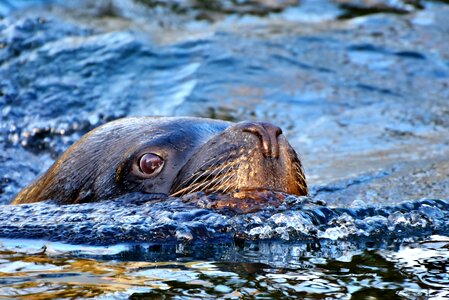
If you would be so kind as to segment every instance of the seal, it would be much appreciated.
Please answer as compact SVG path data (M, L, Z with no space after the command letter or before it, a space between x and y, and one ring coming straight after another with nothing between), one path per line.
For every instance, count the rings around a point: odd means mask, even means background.
M290 145L279 127L265 122L244 122L234 123L204 118L182 117L131 117L117 120L98 127L86 134L64 152L47 171L34 182L17 194L12 204L29 203L52 199L62 204L84 203L114 198L129 193L136 192L177 196L198 192L213 193L226 193L257 189L274 190L296 195L307 195L307 187L302 166L295 151Z

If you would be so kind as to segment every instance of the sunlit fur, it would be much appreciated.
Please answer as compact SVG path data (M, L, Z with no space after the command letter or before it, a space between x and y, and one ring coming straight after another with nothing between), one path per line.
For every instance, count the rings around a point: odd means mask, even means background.
M181 170L176 179L171 190L171 196L178 196L198 191L227 193L234 191L261 188L281 191L299 195L307 195L307 187L302 166L294 150L288 143L284 136L279 136L280 146L280 154L279 158L264 157L260 150L260 141L258 137L250 133L242 132L239 128L231 127L213 138L198 150Z

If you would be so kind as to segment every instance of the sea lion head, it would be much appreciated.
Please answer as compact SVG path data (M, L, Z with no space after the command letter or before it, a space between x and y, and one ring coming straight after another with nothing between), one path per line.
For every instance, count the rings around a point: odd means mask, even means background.
M234 123L202 118L172 117L137 117L121 119L111 122L92 130L75 143L38 179L19 193L12 204L28 203L52 199L64 204L89 202L113 198L127 193L136 192L177 196L199 191L225 193L251 189L269 189L297 195L307 195L307 188L301 164L295 152L283 135L281 129L269 123L257 122L246 122Z

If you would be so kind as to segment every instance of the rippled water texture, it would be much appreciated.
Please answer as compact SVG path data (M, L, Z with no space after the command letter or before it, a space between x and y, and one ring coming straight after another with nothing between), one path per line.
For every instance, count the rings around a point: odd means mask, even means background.
M148 0L50 1L4 0L0 2L0 235L0 297L31 299L92 297L144 299L166 297L290 298L405 299L449 297L448 259L449 205L449 9L446 1L333 0L275 1L152 1ZM112 119L135 115L194 115L230 120L265 120L280 125L293 146L301 155L311 190L310 198L288 198L285 204L248 214L215 211L175 198L160 202L136 195L97 204L58 206L51 202L12 207L7 205L15 193L47 168L60 153L87 131Z
M449 241L447 237L432 236L420 242L402 241L401 247L397 244L385 245L381 248L358 250L359 245L340 243L311 243L307 244L249 243L234 245L217 245L200 249L191 247L167 247L163 249L171 259L165 262L155 261L151 251L161 251L144 245L136 246L129 251L124 250L124 246L98 248L82 246L70 247L56 243L46 243L46 254L41 254L43 243L32 241L3 240L0 250L0 295L28 299L73 298L96 297L100 299L150 299L163 297L206 298L214 297L231 299L250 298L296 298L319 299L323 298L388 299L441 299L449 296L449 279L447 275L449 260L447 248ZM88 258L94 253L96 259ZM204 258L199 261L198 254Z

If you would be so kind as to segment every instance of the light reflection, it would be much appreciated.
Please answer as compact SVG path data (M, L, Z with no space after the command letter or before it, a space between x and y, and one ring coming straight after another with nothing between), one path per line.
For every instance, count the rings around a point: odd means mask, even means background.
M398 250L353 251L336 258L324 257L317 259L317 255L297 256L295 265L281 265L274 262L266 264L249 262L181 260L160 262L138 261L126 261L106 259L98 259L98 255L104 252L106 247L97 247L97 253L90 252L94 258L76 256L67 249L73 250L73 245L66 245L66 251L53 247L49 254L36 252L32 246L27 247L27 251L17 252L5 247L5 242L0 248L0 297L8 297L18 299L39 299L100 297L100 299L155 297L167 294L174 296L196 297L223 297L236 298L248 296L280 297L284 296L311 297L347 297L351 295L364 294L374 296L382 294L412 297L423 296L423 288L434 297L446 297L449 293L449 278L447 274L449 262L449 254L447 250L448 238L443 236L432 236L419 243L410 242L401 246ZM261 247L249 256L256 259L258 251L264 251L270 247Z

